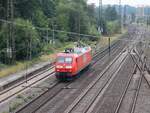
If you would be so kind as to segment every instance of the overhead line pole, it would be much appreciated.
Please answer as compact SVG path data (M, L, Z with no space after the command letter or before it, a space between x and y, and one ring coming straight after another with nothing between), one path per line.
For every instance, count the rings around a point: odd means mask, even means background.
M6 53L7 51L6 55L8 55L6 57L10 58L10 51L9 53L10 45L10 38L9 33L5 34L8 36L6 36L7 38L7 50ZM7 0L7 8L6 6L7 12L7 16L6 17L7 21L9 21L10 15L9 11L10 13L10 6L9 8L10 0ZM9 63L10 63L10 59L7 60L6 58L6 62ZM8 23L7 22L8 28L11 28L9 26L11 25ZM9 30L7 31L9 32Z
M98 21L99 26L99 30L102 32L103 32L102 19L102 0L99 0L99 23Z
M79 27L81 27L80 23L81 25L80 21L80 17L81 19L80 14L79 12L79 15L77 17L77 25L78 31L77 31L80 35L81 30L81 28ZM79 36L78 41L79 46L80 45L81 37L82 36Z
M120 33L122 33L123 26L122 15L122 11L121 0L119 0L119 22L121 30Z
M9 58L9 63L14 63L15 57L15 46L14 31L14 23L13 25L14 17L14 0L7 0L7 20L12 22L13 23L8 23L8 31L7 46L7 55Z
M15 51L15 43L14 30L14 26L15 25L11 24L11 29L10 34L11 32L11 36L10 39L11 37L12 49L12 63L14 63L16 55L14 54L16 54ZM10 0L10 6L11 12L10 10L11 14L10 15L12 16L10 16L12 23L14 20L14 0Z
M123 23L125 23L125 25L127 24L127 6L126 5L124 6L124 11L123 12L125 13L123 14ZM126 27L126 26L125 26Z
M148 10L147 19L147 28L149 26L150 22L150 6L148 6Z

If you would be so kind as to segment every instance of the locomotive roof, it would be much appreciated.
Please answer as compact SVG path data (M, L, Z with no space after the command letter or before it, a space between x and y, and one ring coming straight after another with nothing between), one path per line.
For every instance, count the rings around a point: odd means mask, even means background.
M77 47L73 49L73 52L65 53L66 52L60 53L58 53L58 56L62 56L75 57L79 56L91 50L91 48L89 47L83 47L81 48Z

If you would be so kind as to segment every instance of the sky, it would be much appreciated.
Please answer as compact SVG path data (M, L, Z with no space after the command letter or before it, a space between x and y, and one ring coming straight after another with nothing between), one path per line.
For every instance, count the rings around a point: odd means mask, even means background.
M121 0L122 2L122 4L127 4L133 6L140 6L144 5L145 6L150 5L150 0ZM119 0L102 0L103 2L103 4L119 4ZM98 7L99 1L99 0L88 0L89 5L91 3L95 3Z

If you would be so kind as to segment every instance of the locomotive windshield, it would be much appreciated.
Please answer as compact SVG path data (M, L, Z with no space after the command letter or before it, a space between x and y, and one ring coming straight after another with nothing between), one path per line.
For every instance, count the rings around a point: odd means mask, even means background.
M60 63L72 63L72 60L74 60L70 57L58 57L57 62Z
M70 57L66 57L65 59L65 63L72 63L72 58Z

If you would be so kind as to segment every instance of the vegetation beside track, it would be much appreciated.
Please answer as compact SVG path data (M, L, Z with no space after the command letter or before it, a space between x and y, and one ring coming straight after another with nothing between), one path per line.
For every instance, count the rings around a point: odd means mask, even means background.
M116 33L120 31L119 22L119 16L114 6L108 6L103 9L104 12L101 18L99 18L98 8L92 4L87 4L87 0L55 0L57 1L50 0L46 0L43 2L34 0L28 1L24 1L16 0L15 2L14 9L11 9L14 14L9 16L14 18L12 19L6 17L12 12L4 12L8 11L8 7L10 4L5 0L1 0L0 5L2 7L0 11L0 63L9 65L14 64L19 61L35 58L45 51L45 48L49 47L49 43L52 47L52 45L69 42L71 41L76 42L80 40L98 41L102 35L107 35L107 33L111 35ZM48 50L53 52L53 47Z
M49 61L50 62L54 60L55 58L56 53L62 51L66 48L73 47L74 45L74 43L72 42L68 42L66 43L65 43L61 45L58 45L61 47L52 47L52 45L46 46L45 49L45 53L42 55L29 61L24 61L16 62L16 64L14 65L9 65L11 66L5 65L3 63L3 65L0 71L0 78L5 77L11 74L13 74L22 70L26 70L24 69L29 68L36 64L40 64L38 63L43 62ZM49 50L51 51L48 51Z
M108 46L108 38L110 38L110 42L112 43L116 41L120 38L125 35L127 31L126 32L125 28L122 34L114 34L110 36L104 36L100 39L99 44L101 47L105 47Z
M55 57L56 53L64 50L65 48L74 47L74 43L72 42L68 42L66 43L65 43L61 45L58 45L61 47L55 47L54 45L54 47L51 45L45 47L45 51L44 54L38 57L33 59L30 61L24 61L20 62L22 61L15 63L17 64L10 66L6 66L8 65L3 66L4 68L0 70L0 78L5 77L11 74L18 72L22 70L26 70L24 69L32 67L35 64L37 64L41 62L45 62L48 61L50 62L55 59ZM106 36L102 37L101 38L98 45L100 49L101 48L104 48L108 46L108 37ZM126 33L126 31L124 31L123 34L115 34L111 36L110 35L111 43L112 43L118 39ZM95 48L95 44L98 42L95 41L82 41L89 45L94 49Z
M96 44L100 41L100 46L105 47L105 41L107 44L107 38L102 37L109 34L110 36L119 37L114 35L120 32L119 21L118 23L119 16L114 6L108 6L103 9L104 12L101 18L99 18L98 8L92 4L87 4L87 1L83 0L68 0L66 3L66 0L58 0L54 1L50 0L46 0L42 2L34 0L22 2L18 0L16 0L16 4L14 10L15 14L14 18L12 22L10 22L11 19L6 19L7 12L0 10L0 26L0 77L2 77L15 73L28 67L33 65L33 64L53 59L56 52L60 51L69 46L73 46L73 42L81 41L89 45L94 48ZM1 0L0 4L5 11L9 5L6 0ZM101 26L101 34L100 29L98 30ZM13 28L13 30L8 28ZM11 36L7 34L12 34ZM113 38L110 40L114 40Z

